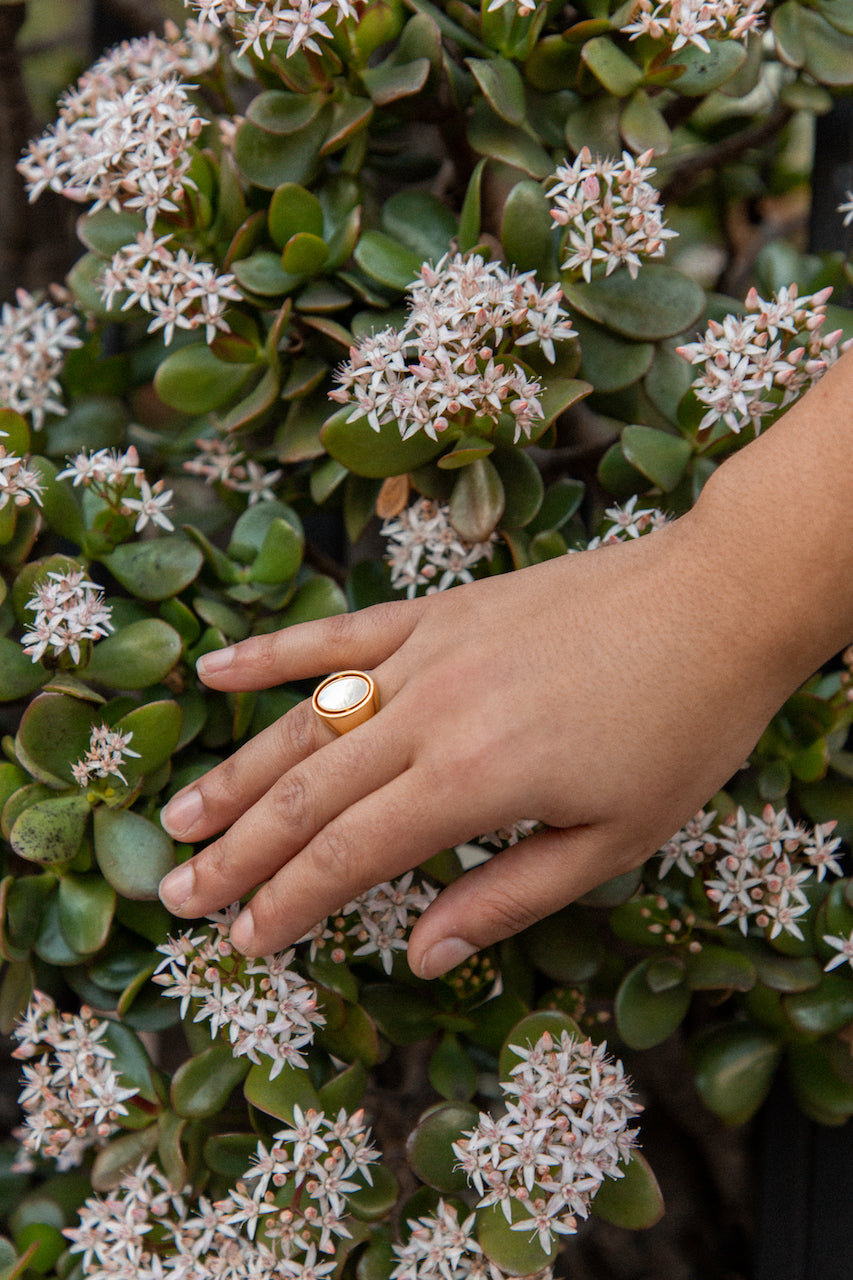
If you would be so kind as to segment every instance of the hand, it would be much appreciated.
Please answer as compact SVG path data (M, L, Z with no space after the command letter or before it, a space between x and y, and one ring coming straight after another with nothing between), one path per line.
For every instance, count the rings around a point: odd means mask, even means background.
M160 894L179 916L196 917L222 907L260 886L232 929L234 945L249 955L269 954L290 944L352 897L454 845L521 818L538 818L549 827L476 867L444 890L412 931L408 953L413 972L431 978L463 961L473 951L514 933L648 857L694 814L743 762L774 711L797 682L789 672L769 670L760 641L725 602L726 577L696 510L642 539L560 559L416 600L390 604L245 640L199 661L200 678L217 690L252 690L350 667L371 670L383 704L375 717L339 738L315 717L309 698L171 801L162 814L167 831L185 840L218 838L164 880Z

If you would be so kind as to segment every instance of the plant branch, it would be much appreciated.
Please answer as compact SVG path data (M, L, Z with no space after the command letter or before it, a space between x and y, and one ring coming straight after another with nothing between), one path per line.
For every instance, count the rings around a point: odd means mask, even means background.
M789 121L793 113L789 107L778 103L767 119L687 157L673 168L668 181L660 194L665 204L683 200L699 180L708 173L718 169L752 149L760 146L772 139Z

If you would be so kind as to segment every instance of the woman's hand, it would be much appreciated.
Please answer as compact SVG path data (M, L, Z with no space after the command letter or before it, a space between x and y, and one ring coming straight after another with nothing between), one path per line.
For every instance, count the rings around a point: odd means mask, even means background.
M522 818L537 818L549 827L469 871L441 893L412 930L408 959L415 973L433 978L481 947L517 932L599 884L639 864L675 832L734 773L801 674L769 669L756 626L745 627L726 596L726 571L710 552L698 508L684 518L638 540L556 560L417 600L380 606L254 638L202 658L198 670L206 684L221 691L251 690L353 667L372 671L382 705L375 717L340 738L316 718L307 700L168 803L162 821L172 835L196 842L220 836L164 880L160 894L175 914L197 918L259 888L233 927L233 944L248 955L268 954L289 945L355 895L424 861L440 850Z

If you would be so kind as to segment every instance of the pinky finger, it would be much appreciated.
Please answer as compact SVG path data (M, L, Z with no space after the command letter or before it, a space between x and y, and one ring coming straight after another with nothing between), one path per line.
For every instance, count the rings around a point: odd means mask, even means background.
M639 863L647 851L624 850L617 863L613 858L614 835L597 826L580 826L566 829L544 831L526 839L470 870L446 888L418 921L409 941L408 956L412 971L426 980L439 976L459 964L480 949L515 934L591 890L599 884Z

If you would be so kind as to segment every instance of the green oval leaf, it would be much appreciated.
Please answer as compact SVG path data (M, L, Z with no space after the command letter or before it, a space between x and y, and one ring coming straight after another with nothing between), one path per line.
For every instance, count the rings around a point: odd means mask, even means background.
M740 68L746 60L746 49L738 40L708 40L708 51L690 43L672 54L665 66L680 68L680 74L672 81L672 85L678 92L691 96L703 96L725 84Z
M136 900L157 900L160 880L175 866L174 846L171 840L160 827L141 815L127 810L112 810L99 805L94 815L94 846L96 859L106 880L124 897Z
M91 705L76 698L57 693L44 692L32 701L22 716L15 741L15 752L18 759L32 777L54 788L76 786L71 767L88 751L92 726L96 722Z
M643 341L654 341L681 333L696 323L704 310L705 296L700 286L673 268L650 263L643 266L634 280L627 271L616 271L611 276L590 282L568 283L563 288L568 303L588 318L609 328L618 334Z
M90 807L84 795L52 797L35 803L24 810L13 825L10 835L10 843L18 856L47 867L62 866L74 857L82 840Z
M170 407L185 413L196 415L212 411L234 398L244 385L252 369L253 365L228 362L218 359L206 345L191 345L174 350L159 366L153 383L161 400Z
M683 476L693 452L692 443L686 439L655 428L638 425L625 427L622 436L622 450L628 463L640 471L665 492L669 492L676 487Z
M84 954L100 950L105 944L113 918L116 900L115 890L99 876L94 874L76 875L69 873L60 878L58 890L58 908L60 928L69 945L77 952Z
M501 1206L496 1204L477 1211L477 1238L486 1256L508 1276L530 1276L540 1272L554 1261L559 1250L559 1235L553 1234L551 1248L546 1253L534 1232L532 1237L528 1231L514 1231L504 1216ZM512 1201L512 1219L517 1221L529 1216L518 1201Z
M417 1176L429 1186L446 1193L456 1193L467 1189L467 1175L457 1167L457 1158L452 1149L452 1144L459 1141L465 1131L469 1131L477 1125L479 1114L476 1107L466 1103L449 1102L438 1104L424 1112L407 1140L406 1149L408 1161Z
M651 1048L667 1039L681 1023L689 1007L691 997L689 988L683 983L658 992L652 991L647 980L647 970L652 962L647 960L638 965L625 977L618 990L615 1001L615 1014L619 1033L628 1045L637 1049Z
M145 600L160 601L176 595L197 577L204 559L202 551L187 538L179 534L172 534L143 541L124 544L109 555L103 557L102 561L114 576L132 595Z
M267 132L249 119L240 126L236 133L234 144L234 157L239 168L248 180L261 188L272 190L285 183L307 184L317 175L320 162L320 150L325 140L332 114L331 106L326 104L297 130L288 134Z
M592 1200L591 1211L593 1215L617 1226L632 1230L648 1229L656 1224L664 1214L665 1208L662 1192L651 1168L641 1153L636 1149L631 1152L628 1162L620 1161L619 1167L624 1176L618 1179L606 1178Z
M179 1116L196 1120L208 1118L223 1110L232 1092L247 1076L250 1064L246 1058L235 1058L228 1045L214 1044L203 1052L183 1062L173 1076L170 1088L170 1097L172 1108Z
M487 540L499 523L505 508L505 494L500 475L489 458L480 458L461 470L455 483L449 505L449 517L452 524L463 539L473 543Z
M768 1093L781 1053L779 1039L768 1031L746 1023L735 1023L730 1025L717 1027L695 1038L690 1047L690 1060L697 1088L704 1104L716 1115L728 1123L741 1124L754 1114Z
M468 124L468 142L476 153L505 163L538 180L546 179L553 170L553 163L549 154L535 137L518 127L510 125L492 110L484 99L477 99Z
M374 431L365 417L347 422L354 406L346 406L325 421L320 433L320 440L328 453L357 475L372 478L380 478L403 474L422 466L433 459L444 448L441 440L432 440L421 431L403 442L395 422L384 424L378 432Z
M109 688L120 689L139 689L160 682L179 659L182 651L182 642L178 633L161 619L144 619L129 624L96 645L85 671L86 678Z
M422 263L420 256L385 232L370 230L363 233L354 249L354 259L364 273L379 284L401 292L418 277Z

